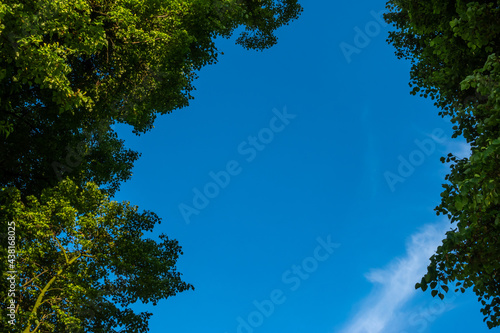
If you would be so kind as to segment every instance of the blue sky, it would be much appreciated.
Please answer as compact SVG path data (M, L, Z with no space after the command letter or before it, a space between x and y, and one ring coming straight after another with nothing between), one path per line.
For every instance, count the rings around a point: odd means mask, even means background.
M196 289L161 302L155 307L147 305L135 308L153 312L149 332L261 333L276 332L342 333L487 332L473 293L449 295L442 301L413 288L425 271L428 260L449 227L448 222L434 213L447 167L439 163L439 158L451 151L465 155L468 148L459 140L451 140L451 124L437 115L438 111L430 101L409 95L409 64L396 58L386 39L389 28L381 24L377 14L384 10L384 1L335 2L302 0L304 11L299 20L280 30L278 45L264 52L247 51L234 44L234 40L220 40L218 46L224 54L218 63L203 69L195 83L194 99L189 107L158 118L152 131L139 137L132 135L127 127L119 126L119 132L129 147L142 152L131 180L124 184L116 199L129 201L162 217L164 222L154 231L178 239L184 251L177 268Z

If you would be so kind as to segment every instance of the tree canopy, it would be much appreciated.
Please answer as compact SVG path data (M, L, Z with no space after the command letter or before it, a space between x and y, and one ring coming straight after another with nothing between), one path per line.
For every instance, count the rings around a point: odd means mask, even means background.
M216 61L218 54L214 39L219 36L228 38L237 27L245 26L236 42L246 48L262 50L276 44L275 30L298 16L301 9L296 0L246 0L242 1L190 0L161 1L151 0L52 0L20 1L6 0L0 5L1 37L0 108L9 112L2 121L9 123L28 109L36 107L42 112L48 109L55 111L87 114L92 112L92 119L111 119L133 125L137 131L142 132L150 128L156 114L163 114L187 105L193 87L192 82L197 70Z
M46 186L55 186L63 172L74 180L79 175L81 186L91 176L96 183L109 185L110 193L117 189L117 183L129 179L131 167L138 154L125 149L109 128L112 123L125 123L131 125L137 133L142 133L152 128L155 117L188 105L196 72L204 66L216 62L219 53L215 44L215 37L229 38L237 27L244 27L236 42L246 48L262 50L276 44L275 30L298 16L302 9L296 0L185 0L168 1L148 0L42 0L32 1L4 0L0 5L0 114L1 154L12 158L0 162L0 185L18 186L26 194L38 194ZM97 141L92 133L96 126L100 123L101 135ZM71 158L81 160L72 167L63 161Z
M430 261L427 273L416 286L424 291L430 286L432 295L443 298L450 287L463 292L471 287L481 302L485 322L491 328L500 325L500 206L499 192L500 184L500 52L500 1L481 1L477 2L436 0L421 2L401 0L388 1L389 12L385 17L396 29L389 34L389 41L396 49L396 56L411 60L410 83L413 94L432 98L439 109L441 117L449 117L454 126L453 137L464 136L471 148L471 157L459 158L451 154L441 159L445 163L450 163L450 173L446 176L441 204L436 207L436 213L446 215L452 223L452 227Z
M40 198L29 196L25 205L20 199L20 191L14 188L3 189L0 193L0 209L4 218L15 223L17 243L17 257L15 266L22 289L16 313L18 332L119 332L121 328L129 332L146 332L149 313L135 313L129 306L137 301L156 304L160 300L193 287L181 280L180 275L175 268L176 259L182 253L177 241L168 239L164 234L159 236L160 242L145 238L143 233L151 231L161 220L152 212L139 212L137 207L112 201L94 184L89 184L84 188L78 188L73 182L65 180L54 188L44 190ZM5 305L8 288L8 279L1 279L0 301ZM6 318L6 306L2 306L2 318ZM1 265L7 265L3 259Z
M116 123L130 124L137 135L152 129L156 116L187 106L194 88L193 81L202 67L216 62L219 54L215 41L218 37L229 38L237 28L240 33L235 42L246 49L263 50L277 43L276 30L297 18L303 8L294 0L1 0L0 5L0 162L0 226L2 235L12 223L16 229L13 239L18 258L11 261L17 270L16 329L21 332L117 332L124 329L128 332L146 332L149 313L135 313L129 306L138 301L154 303L193 287L182 281L174 266L182 251L177 242L161 235L157 241L143 236L161 221L153 212L140 213L137 207L111 200L122 182L130 179L134 163L140 154L127 148L112 127ZM2 237L0 305L2 319L9 312L8 275L8 250ZM11 329L4 325L0 331Z

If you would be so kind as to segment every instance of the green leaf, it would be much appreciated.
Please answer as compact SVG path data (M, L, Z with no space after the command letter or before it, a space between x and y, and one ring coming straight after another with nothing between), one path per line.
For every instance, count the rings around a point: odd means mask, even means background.
M465 204L462 198L463 197L457 197L455 200L455 208L459 211L461 211L463 208Z

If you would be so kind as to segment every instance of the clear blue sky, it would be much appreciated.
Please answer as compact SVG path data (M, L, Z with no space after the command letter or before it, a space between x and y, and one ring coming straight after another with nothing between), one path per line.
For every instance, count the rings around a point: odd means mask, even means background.
M280 30L278 45L264 52L247 51L227 40L218 41L223 53L218 64L203 69L195 83L194 100L189 107L158 118L152 131L140 137L133 136L125 126L118 129L128 146L143 153L135 167L133 179L123 185L117 197L157 213L164 221L156 230L180 241L184 251L177 268L196 290L182 293L157 305L135 307L155 313L150 322L151 333L262 333L291 332L339 333L489 332L483 322L479 304L472 293L447 296L443 302L413 288L425 271L428 260L450 225L432 210L439 202L442 183L447 170L438 159L451 151L467 155L465 144L451 138L450 121L441 119L431 101L409 95L409 64L396 58L386 39L389 27L383 26L373 13L380 13L386 5L383 1L334 2L303 0L304 13L299 20Z

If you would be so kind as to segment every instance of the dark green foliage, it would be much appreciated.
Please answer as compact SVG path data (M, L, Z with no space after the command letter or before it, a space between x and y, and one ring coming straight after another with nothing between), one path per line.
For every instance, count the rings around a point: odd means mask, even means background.
M436 209L437 213L446 215L454 225L432 257L427 273L416 287L425 291L429 285L433 294L443 298L449 287L463 292L467 288L472 287L483 307L484 320L490 328L500 326L500 123L500 6L498 1L482 1L478 2L434 0L430 1L389 1L388 6L390 12L385 19L397 29L390 33L389 42L395 46L397 57L410 59L412 63L410 84L413 93L434 99L442 117L449 116L455 125L453 137L462 135L471 146L471 157L459 159L451 154L441 160L451 164L451 171L446 177L441 203Z

